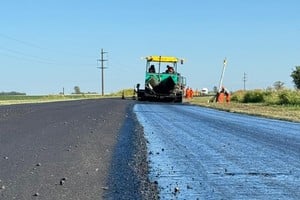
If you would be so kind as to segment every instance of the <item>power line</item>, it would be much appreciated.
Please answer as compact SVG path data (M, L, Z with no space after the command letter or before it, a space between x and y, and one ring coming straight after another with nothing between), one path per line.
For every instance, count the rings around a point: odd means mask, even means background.
M54 51L48 48L49 47L45 47L26 41L22 40L6 35L2 33L0 33L0 37L13 41L14 41L25 46L42 50L47 51L53 52ZM22 54L24 56L36 57L36 58L44 60L51 60L49 59L43 58L36 56L26 54L19 51L13 50L4 47L0 47L3 49L7 51L9 51L18 54ZM81 57L83 56L79 53L69 52L65 52L60 49L60 53L62 54L79 57ZM92 57L88 56L85 56L86 59L90 59ZM57 54L57 49L55 51Z
M0 32L0 37L5 38L10 40L15 41L24 45L40 49L46 49L42 47L32 43L28 42L18 39L14 38L10 36L5 35L1 33Z
M86 63L78 64L78 62L75 64L70 62L69 60L65 61L64 62L45 57L37 56L32 54L24 53L21 51L16 50L9 48L5 48L7 47L0 46L0 55L3 55L7 57L11 57L16 58L19 60L35 63L51 65L55 65L72 66L93 66L95 65L91 63L87 64Z
M82 67L95 66L95 64L89 63L72 63L68 60L65 62L52 60L48 60L41 57L34 56L27 54L19 53L11 51L5 50L8 52L1 52L1 48L0 51L0 56L2 55L6 57L14 58L14 60L18 60L23 62L32 63L42 64L46 65L59 66L63 66ZM14 54L11 54L12 53Z
M0 51L1 49L3 50L17 55L21 55L21 56L26 58L27 59L39 62L40 63L54 64L54 60L52 60L48 58L37 56L21 52L22 51L19 51L8 48L0 46Z

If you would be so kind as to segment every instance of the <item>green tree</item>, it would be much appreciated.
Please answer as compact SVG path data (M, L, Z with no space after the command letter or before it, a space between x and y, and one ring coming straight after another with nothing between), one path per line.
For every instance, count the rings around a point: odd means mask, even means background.
M279 81L275 81L277 82L274 82L273 87L274 85L274 89L278 91L284 89L284 82Z
M294 71L292 72L291 77L293 78L293 82L294 82L296 88L299 89L300 89L300 66L296 66Z
M74 93L77 94L81 94L80 87L79 86L75 86L74 89Z

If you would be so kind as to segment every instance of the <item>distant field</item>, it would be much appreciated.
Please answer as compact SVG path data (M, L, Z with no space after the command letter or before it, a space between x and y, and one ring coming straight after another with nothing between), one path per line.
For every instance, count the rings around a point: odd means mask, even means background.
M194 97L193 99L186 101L192 104L218 109L226 111L231 112L243 113L257 116L261 116L270 118L286 120L291 121L300 122L300 106L295 106L273 105L269 105L262 103L240 103L232 102L228 104L229 103L208 103L208 100L212 97Z
M39 103L57 101L77 100L84 99L89 99L102 98L104 97L100 95L82 94L78 95L43 95L37 96L17 95L0 95L0 105L20 104L25 103Z
M184 102L192 104L226 111L231 112L243 113L252 115L268 117L269 118L279 119L291 121L300 122L300 106L289 106L271 105L267 105L263 103L240 103L232 102L228 104L226 103L221 104L219 103L207 103L213 97L203 97L194 97L193 99L187 100L185 98ZM16 95L0 95L0 105L22 104L29 103L39 103L61 101L65 101L85 99L110 98L121 98L120 94L108 95L103 96L99 95L85 94L80 95L44 95L38 96ZM131 94L124 96L127 98L131 98L132 96Z

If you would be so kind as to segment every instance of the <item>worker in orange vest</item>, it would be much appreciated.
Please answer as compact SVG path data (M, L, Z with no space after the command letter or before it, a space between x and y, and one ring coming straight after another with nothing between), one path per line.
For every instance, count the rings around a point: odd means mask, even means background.
M217 97L217 102L222 103L226 101L228 104L230 101L230 92L224 87L223 86L220 92L218 92Z
M189 90L190 91L189 87L187 87L185 93L185 97L188 99L191 97L189 96L190 94Z
M230 92L229 91L225 89L226 103L230 103Z
M190 98L193 98L194 94L194 92L192 88L190 88Z

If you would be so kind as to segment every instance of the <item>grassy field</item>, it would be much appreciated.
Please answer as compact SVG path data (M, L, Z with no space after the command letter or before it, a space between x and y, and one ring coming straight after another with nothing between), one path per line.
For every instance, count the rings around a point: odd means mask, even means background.
M260 116L276 119L286 120L289 121L300 122L300 106L295 106L273 105L269 105L262 103L238 103L234 102L228 103L208 103L208 100L212 97L194 97L193 99L189 100L184 100L187 102L191 104L222 110L230 112L243 113L251 115Z
M218 103L208 103L208 100L212 97L195 97L189 100L184 100L184 102L195 105L217 109L230 112L243 113L251 115L260 116L277 119L285 120L289 121L300 122L300 106L272 105L264 103L241 103L237 102L225 103L222 104ZM122 94L122 93L115 94L102 96L100 95L89 94L71 95L50 95L38 96L16 95L0 95L0 105L22 104L29 103L39 103L61 101L66 101L86 99L109 98L121 98ZM126 99L131 98L133 94L130 90L129 92L125 94Z
M0 95L0 105L22 104L29 103L42 103L46 102L63 101L77 100L84 99L90 99L103 98L107 96L96 95L92 94L80 94L78 95L45 95L37 96L17 95Z

